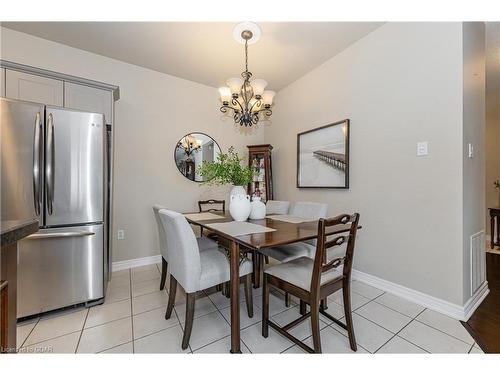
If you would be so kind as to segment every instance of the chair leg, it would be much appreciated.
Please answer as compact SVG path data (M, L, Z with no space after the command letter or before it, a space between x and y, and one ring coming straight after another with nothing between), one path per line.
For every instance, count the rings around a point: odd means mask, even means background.
M319 312L319 305L318 301L313 302L315 303L311 303L311 323L313 342L314 349L315 353L321 353L322 349L321 348L320 329Z
M254 254L255 254L255 258L254 265L255 269L254 270L254 288L257 289L260 287L261 279L261 274L263 258L262 254L256 251Z
M218 284L217 286L216 284L216 291L220 292L221 290L222 292L222 284Z
M252 276L253 275L249 274L245 276L245 280L244 281L246 305L247 309L248 317L251 318L253 317L253 301L252 288L252 284L251 280Z
M162 257L162 268L161 275L160 290L163 290L165 286L167 271L168 266L168 262Z
M300 313L301 315L305 315L307 311L306 308L306 302L302 300L300 300Z
M342 290L343 290L343 298L346 322L350 346L353 351L357 351L357 346L354 331L352 319L352 314L350 296L350 283L344 283Z
M262 336L266 338L268 337L269 328L268 324L269 314L269 286L268 284L266 275L264 273L263 279L262 302Z
M269 258L266 254L265 259L265 263L268 264L269 264Z
M320 306L323 311L326 311L328 309L328 305L326 297L325 299L321 300L320 302Z
M195 299L196 293L187 293L186 298L186 308L185 321L185 325L182 343L182 349L186 349L188 347L192 329L194 314L195 303Z
M230 298L230 282L226 282L225 284L224 282L224 290L225 290L224 294L226 298Z
M288 292L285 292L285 305L286 307L290 307L290 296Z
M170 319L174 306L177 287L177 281L171 274L170 277L170 283L169 298L166 312L165 317L166 320Z

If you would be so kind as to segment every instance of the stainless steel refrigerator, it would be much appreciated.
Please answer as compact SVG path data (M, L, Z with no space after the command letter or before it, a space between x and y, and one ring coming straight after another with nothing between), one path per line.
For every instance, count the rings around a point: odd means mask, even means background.
M106 175L105 151L106 143L106 128L103 115L1 98L1 208L2 220L12 220L36 217L40 223L40 231L19 242L18 273L18 319L60 308L103 299L105 291L105 268L107 261L105 246L104 221L105 216L104 203Z

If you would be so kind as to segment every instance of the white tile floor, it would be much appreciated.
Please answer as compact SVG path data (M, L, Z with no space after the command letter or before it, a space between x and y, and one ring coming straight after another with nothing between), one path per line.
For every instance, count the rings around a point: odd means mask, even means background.
M151 265L113 273L105 305L61 312L18 324L18 344L22 353L181 353L181 343L184 325L185 295L180 287L177 293L175 312L169 320L163 319L168 298L168 279L165 291L159 291L160 275L159 265ZM353 318L359 353L483 353L458 321L357 281L352 282ZM184 353L228 353L230 345L230 321L229 300L219 292L213 290L200 293L196 302L195 317L190 345ZM261 336L261 290L254 290L254 318L248 318L245 304L241 303L241 348L243 353L303 353L302 349L271 329L267 340ZM322 316L321 331L323 353L351 353L346 332ZM286 309L283 295L274 290L269 302L271 319L281 325L296 318L299 314L296 303ZM329 298L329 313L339 319L344 317L341 294L337 293ZM306 321L292 330L292 334L312 346L310 323ZM242 291L241 297L242 303L245 297Z

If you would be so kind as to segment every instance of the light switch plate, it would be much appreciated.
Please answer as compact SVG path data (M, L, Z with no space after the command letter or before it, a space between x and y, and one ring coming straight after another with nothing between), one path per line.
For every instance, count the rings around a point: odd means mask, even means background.
M428 142L426 141L422 141L424 142L418 142L417 145L417 156L424 156L428 155L429 152L428 147Z
M469 158L473 158L474 156L474 147L472 143L468 143L468 156Z

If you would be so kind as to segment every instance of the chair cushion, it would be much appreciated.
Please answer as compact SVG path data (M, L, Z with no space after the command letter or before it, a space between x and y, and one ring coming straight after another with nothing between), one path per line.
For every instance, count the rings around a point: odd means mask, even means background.
M281 262L287 262L301 257L305 257L314 258L316 248L312 245L305 242L298 242L294 243L261 250L261 253L268 256Z
M289 283L299 287L309 292L311 282L314 260L307 257L301 257L288 262L269 267L264 272ZM343 266L342 265L334 269L332 269L322 274L321 281L322 285L335 279L342 278L343 274L342 273Z
M224 252L218 249L208 249L200 253L201 271L199 290L203 290L230 280L230 270L229 261ZM240 277L252 273L253 269L252 263L249 259L245 259L240 265Z
M218 248L218 244L214 241L213 240L206 237L198 237L197 239L198 245L200 252L203 251L210 249L216 249Z

